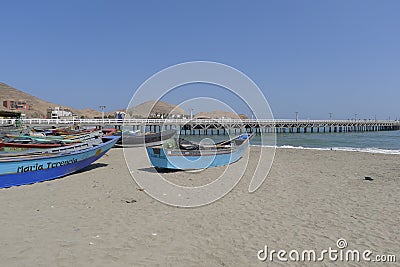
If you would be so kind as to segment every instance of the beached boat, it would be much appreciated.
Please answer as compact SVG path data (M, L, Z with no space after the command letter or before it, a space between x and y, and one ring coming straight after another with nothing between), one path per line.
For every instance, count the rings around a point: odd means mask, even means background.
M59 178L85 168L105 154L109 149L113 147L120 137L114 136L103 137L100 144L89 145L88 143L76 144L81 147L72 152L73 146L68 146L59 148L55 148L44 153L43 151L36 152L14 153L6 153L0 156L0 188L29 184Z
M51 154L60 153L70 153L75 152L81 150L90 148L94 146L100 145L103 143L103 139L99 136L86 140L83 142L78 142L56 147L40 148L13 147L2 147L0 142L0 157L14 157L32 155L43 155L51 153Z
M40 136L28 134L18 135L6 135L3 139L1 144L0 142L0 146L8 147L33 148L44 148L55 147L77 143L82 142L105 135L108 136L101 131L95 131L91 132L77 135L67 136L54 136L52 135Z
M165 141L171 138L176 134L176 130L165 130L167 131L163 131L156 133L149 133L127 132L121 132L118 134L123 136L122 137L120 141L118 142L116 146L123 147L129 147L150 146L154 146L162 144Z
M0 141L0 148L2 147L6 147L25 148L44 148L59 147L63 145L61 142L37 142L32 140L26 139L12 139L14 140Z
M115 135L117 131L116 129L112 128L105 128L101 130L104 135L106 136Z
M28 130L26 128L20 127L16 127L12 125L10 126L6 125L8 126L0 126L0 138L8 134L12 134L19 135L24 133Z
M89 129L76 130L68 128L63 128L65 129L52 129L51 132L52 135L75 135L87 133L92 132L96 130L95 128Z
M147 147L147 152L152 165L157 168L166 169L203 169L227 165L237 161L242 157L249 144L249 141L253 134L241 134L235 138L212 145L205 145L192 143L188 141L182 141L175 143L167 143L162 146Z

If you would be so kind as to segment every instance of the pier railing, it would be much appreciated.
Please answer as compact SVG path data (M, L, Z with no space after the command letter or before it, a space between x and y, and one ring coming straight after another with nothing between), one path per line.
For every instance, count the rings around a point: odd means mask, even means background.
M308 125L318 125L316 124L324 125L370 125L376 124L391 125L400 125L400 121L388 120L301 120L279 119L192 119L194 120L186 119L41 119L34 118L30 119L21 119L22 124L41 125L49 124L53 125L62 124L71 124L94 125L137 125L150 124L154 125L163 124L174 124L178 125L193 124L243 124L275 125L277 126L284 125ZM0 119L0 124L4 125L9 124L14 124L17 119Z
M128 126L138 129L142 129L146 126L154 129L154 131L159 131L164 128L178 127L184 131L188 130L192 133L195 131L206 133L215 130L238 129L253 132L337 132L360 131L369 131L400 130L400 121L386 120L305 120L265 119L193 119L98 119L33 119L23 119L19 121L26 125L38 126L53 125L78 125L102 127L110 125L115 127ZM0 125L15 124L17 119L0 119Z

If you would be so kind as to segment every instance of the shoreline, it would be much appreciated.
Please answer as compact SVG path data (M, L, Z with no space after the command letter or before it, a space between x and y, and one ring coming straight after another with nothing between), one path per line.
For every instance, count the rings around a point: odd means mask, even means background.
M292 149L305 150L326 151L336 151L351 152L355 152L368 153L375 154L396 155L400 155L400 150L396 149L390 150L391 149L371 148L362 148L342 147L338 147L324 148L320 147L316 148L312 147L294 146L288 145L283 145L281 146L275 146L275 149ZM250 145L250 147L252 147L271 148L272 146Z

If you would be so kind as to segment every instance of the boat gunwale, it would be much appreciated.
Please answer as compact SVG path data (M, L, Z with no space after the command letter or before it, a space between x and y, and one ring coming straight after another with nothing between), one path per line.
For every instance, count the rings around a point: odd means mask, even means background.
M32 154L24 156L24 155L12 157L12 158L6 156L2 157L0 157L0 164L3 163L14 162L25 161L29 161L47 159L53 159L58 157L62 157L80 154L94 150L104 146L113 141L120 138L119 136L104 136L106 137L102 137L102 139L108 139L106 142L90 147L75 151L69 152L54 153L40 154Z

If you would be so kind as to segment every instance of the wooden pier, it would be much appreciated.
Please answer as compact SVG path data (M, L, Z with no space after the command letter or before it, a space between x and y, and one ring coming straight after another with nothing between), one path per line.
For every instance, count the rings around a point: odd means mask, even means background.
M182 134L210 134L208 135L246 132L261 133L317 133L340 132L377 131L383 131L400 130L400 121L380 120L284 120L226 119L123 119L70 119L23 119L21 124L34 126L38 127L72 125L86 126L107 127L111 126L117 128L125 127L132 130L151 131L157 132L166 129L179 129ZM16 123L16 119L0 119L0 125L12 124Z

